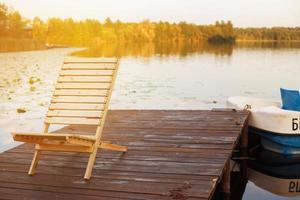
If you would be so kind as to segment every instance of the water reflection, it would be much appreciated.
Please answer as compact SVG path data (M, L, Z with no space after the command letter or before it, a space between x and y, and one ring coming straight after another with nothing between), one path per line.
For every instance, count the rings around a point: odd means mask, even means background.
M275 41L266 41L262 42L256 41L251 41L249 42L237 42L235 46L237 48L254 48L259 49L257 48L264 49L271 49L276 50L285 49L296 48L300 48L300 41L289 42L281 41L273 42Z
M246 188L244 195L242 200L257 200L255 199L264 200L299 200L299 196L294 197L290 197L277 195L257 186L253 182L249 181ZM272 184L271 180L266 179L266 180L270 185Z
M73 53L72 55L76 56L87 57L126 57L130 56L135 57L153 57L151 56L167 57L173 55L184 57L196 54L212 54L218 56L231 56L234 50L235 49L250 48L263 49L271 49L294 48L300 48L300 42L242 42L234 44L223 44L215 45L204 42L196 42L192 43L188 42L180 42L178 43L104 43L101 45L88 47L87 49Z
M73 53L72 55L76 56L89 57L115 57L113 56L122 57L126 57L130 56L137 57L150 57L154 56L165 57L173 55L177 55L181 57L185 57L189 55L196 54L211 53L216 55L225 56L229 56L232 54L234 46L229 44L219 45L213 45L206 43L188 43L181 42L177 43L108 43L104 43L99 46L92 46L85 50Z

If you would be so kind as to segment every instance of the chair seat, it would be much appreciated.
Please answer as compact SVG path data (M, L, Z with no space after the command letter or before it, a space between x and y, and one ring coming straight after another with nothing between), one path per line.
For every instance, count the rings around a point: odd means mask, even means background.
M40 133L12 133L14 140L24 142L38 144L70 144L82 146L87 146L89 147L93 145L95 141L95 136L83 135L72 134L56 133L50 133L46 134Z

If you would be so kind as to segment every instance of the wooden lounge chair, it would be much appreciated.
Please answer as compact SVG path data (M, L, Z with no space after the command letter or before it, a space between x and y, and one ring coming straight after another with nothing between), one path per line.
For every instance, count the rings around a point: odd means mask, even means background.
M71 58L65 60L58 78L49 109L44 122L44 129L43 133L12 133L14 140L35 144L35 152L28 174L33 175L37 166L40 155L42 150L53 151L61 151L82 152L89 153L89 158L84 177L86 179L90 179L98 148L102 148L107 149L125 152L127 151L127 147L108 143L101 140L104 124L107 114L113 88L118 68L118 59L97 59ZM83 135L63 133L48 133L49 126L53 124L70 125L94 125L96 129L95 135Z

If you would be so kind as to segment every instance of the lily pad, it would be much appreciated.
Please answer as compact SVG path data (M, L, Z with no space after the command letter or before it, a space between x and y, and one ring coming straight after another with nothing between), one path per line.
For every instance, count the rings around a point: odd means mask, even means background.
M30 83L28 84L33 84L40 81L40 79L36 77L30 77L28 82Z
M32 91L33 93L36 89L36 87L32 86L30 88L31 93Z
M18 108L17 111L17 113L24 113L28 111L24 108Z

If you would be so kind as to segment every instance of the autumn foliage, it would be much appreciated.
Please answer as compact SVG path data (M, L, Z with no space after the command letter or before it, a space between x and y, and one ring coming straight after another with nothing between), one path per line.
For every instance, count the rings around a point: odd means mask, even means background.
M138 23L117 21L112 21L109 17L103 22L93 19L88 19L81 21L76 21L72 19L49 18L46 22L37 17L31 20L23 18L18 11L8 9L5 4L0 4L0 38L29 38L49 44L58 44L72 46L87 46L100 44L106 42L166 42L177 43L182 41L191 43L198 42L208 41L212 43L233 43L236 39L241 40L300 40L300 28L285 28L281 27L269 28L234 28L231 22L218 21L214 24L210 25L198 25L185 22L176 23L162 22L153 22L146 20Z

